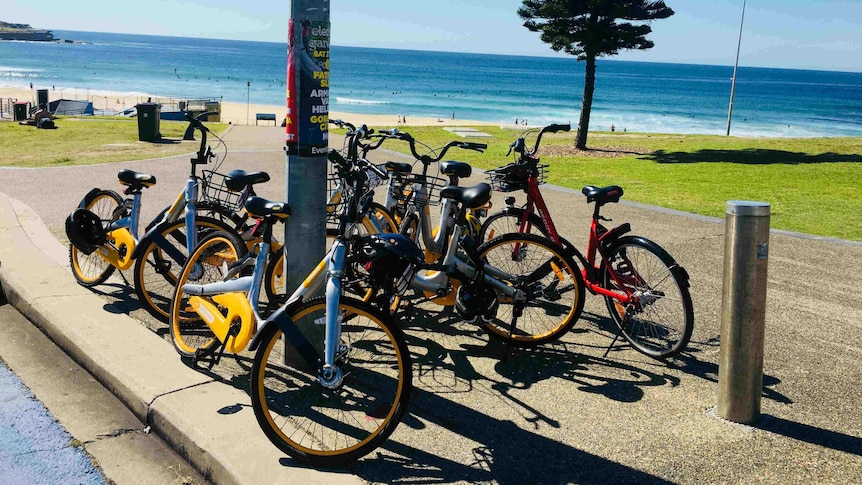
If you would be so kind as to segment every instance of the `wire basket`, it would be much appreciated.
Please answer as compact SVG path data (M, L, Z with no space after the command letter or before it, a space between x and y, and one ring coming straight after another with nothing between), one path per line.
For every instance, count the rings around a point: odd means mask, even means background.
M226 187L225 182L226 176L218 172L203 170L202 199L208 201L216 203L227 209L237 212L243 207L244 201L244 193L231 191Z
M494 191L503 192L511 192L527 189L527 182L530 176L530 167L527 165L513 163L486 172L487 178ZM546 180L548 164L535 164L538 185L544 184Z
M326 221L329 227L337 227L338 219L339 215L344 211L345 204L349 199L354 188L345 183L341 183L341 178L336 170L331 166L327 179ZM387 183L388 179L382 177L369 168L366 171L368 178L365 189L367 194L376 187ZM385 169L381 166L377 166L381 171L385 173Z
M438 177L419 174L405 174L403 177L403 183L399 185L399 190L396 190L394 195L400 209L405 208L407 204L414 204L418 207L422 207L426 205L439 205L441 201L441 197L440 193L441 189L449 184L447 179ZM419 194L419 189L424 186L425 193L421 197Z
M350 187L345 184L339 186L340 178L337 174L330 173L327 177L327 191L326 214L326 219L328 224L337 223L339 214L343 211L344 205L349 198L349 193Z

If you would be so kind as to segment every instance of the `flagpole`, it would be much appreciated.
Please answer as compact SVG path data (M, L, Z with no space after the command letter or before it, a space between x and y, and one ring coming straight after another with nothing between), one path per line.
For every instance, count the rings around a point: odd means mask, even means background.
M732 117L735 88L739 58L741 46L742 32L743 28L746 0L743 0L743 6L739 32L738 44L732 80L731 94L730 98L729 109L727 124L727 131L726 135L730 137L731 121Z

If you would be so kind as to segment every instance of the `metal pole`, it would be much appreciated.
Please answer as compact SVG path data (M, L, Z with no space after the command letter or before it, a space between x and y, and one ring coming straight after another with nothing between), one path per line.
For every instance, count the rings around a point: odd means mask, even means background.
M329 63L330 17L329 0L292 0L289 29L287 75L288 80L286 130L287 171L286 198L292 209L292 214L285 225L285 287L288 295L301 284L325 254L325 203L328 143Z
M744 0L740 25L737 51L732 80L731 94L730 99L727 126L727 131L726 135L729 136L730 132L734 98L738 64L741 46L742 32L744 19L746 0Z
M717 412L720 417L734 422L752 424L759 418L762 387L764 338L770 211L770 205L762 202L738 201L728 201L726 209L726 229L725 234L723 295L721 313L719 369L718 381L719 387Z
M247 123L245 124L249 125L250 124L249 117L250 87L250 81L247 81Z

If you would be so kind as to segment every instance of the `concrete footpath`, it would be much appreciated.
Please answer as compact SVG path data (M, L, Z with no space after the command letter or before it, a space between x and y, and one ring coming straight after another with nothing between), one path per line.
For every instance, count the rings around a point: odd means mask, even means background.
M775 232L771 233L762 419L753 427L730 424L712 416L716 398L724 221L627 203L614 205L604 212L617 223L630 222L634 232L659 242L689 271L695 308L695 331L688 352L668 363L654 361L619 343L604 357L612 338L602 300L588 294L583 319L559 342L529 351L515 351L501 362L502 348L473 326L460 322L449 310L420 312L403 323L414 360L414 394L403 422L382 448L344 470L315 470L299 466L269 443L256 424L247 392L248 361L226 359L210 373L192 369L181 361L167 339L165 326L143 316L130 290L116 281L91 291L77 285L68 268L61 222L92 185L115 189L115 174L124 167L156 174L159 184L144 195L149 215L170 202L188 173L188 156L107 165L33 170L0 169L0 281L11 303L128 406L130 410L215 484L408 482L427 483L723 483L734 482L807 483L862 483L862 422L859 418L862 366L862 245ZM224 137L230 152L222 172L235 168L267 170L274 178L260 193L278 199L284 194L283 132L279 128L235 127ZM547 187L544 193L561 231L578 247L584 246L590 210L580 193ZM374 156L394 159L398 156L380 151Z

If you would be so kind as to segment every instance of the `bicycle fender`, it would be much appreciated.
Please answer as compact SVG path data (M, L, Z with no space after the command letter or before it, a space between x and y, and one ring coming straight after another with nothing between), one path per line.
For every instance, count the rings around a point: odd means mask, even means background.
M684 281L687 287L690 287L688 272L662 247L658 244L651 240L641 236L628 236L626 239L636 240L641 243L647 246L650 246L665 254L670 260L672 264L670 266L670 271L677 273Z
M145 227L145 232L149 232L152 229L157 226L162 222L165 215L170 208L171 207L166 207L161 210L157 216Z
M612 244L617 240L623 235L631 231L630 223L624 223L606 232L599 237L599 241L604 244L608 245ZM647 240L638 236L636 236L640 239Z
M94 188L88 192L81 201L77 207L84 210L101 190L100 188Z
M140 256L143 249L148 245L145 241L151 240L172 259L181 265L185 264L186 256L169 243L165 237L161 235L159 231L161 223L146 232L135 249L131 259L137 260ZM180 241L182 246L185 247L185 241ZM181 233L180 237L185 237Z
M287 312L288 304L279 308L264 324L260 331L253 337L249 346L249 351L256 351L260 343L260 336L267 334L266 330L273 326L277 326L283 333L283 334L292 347L297 350L305 362L311 367L316 368L322 362L322 358L298 328L290 317Z

